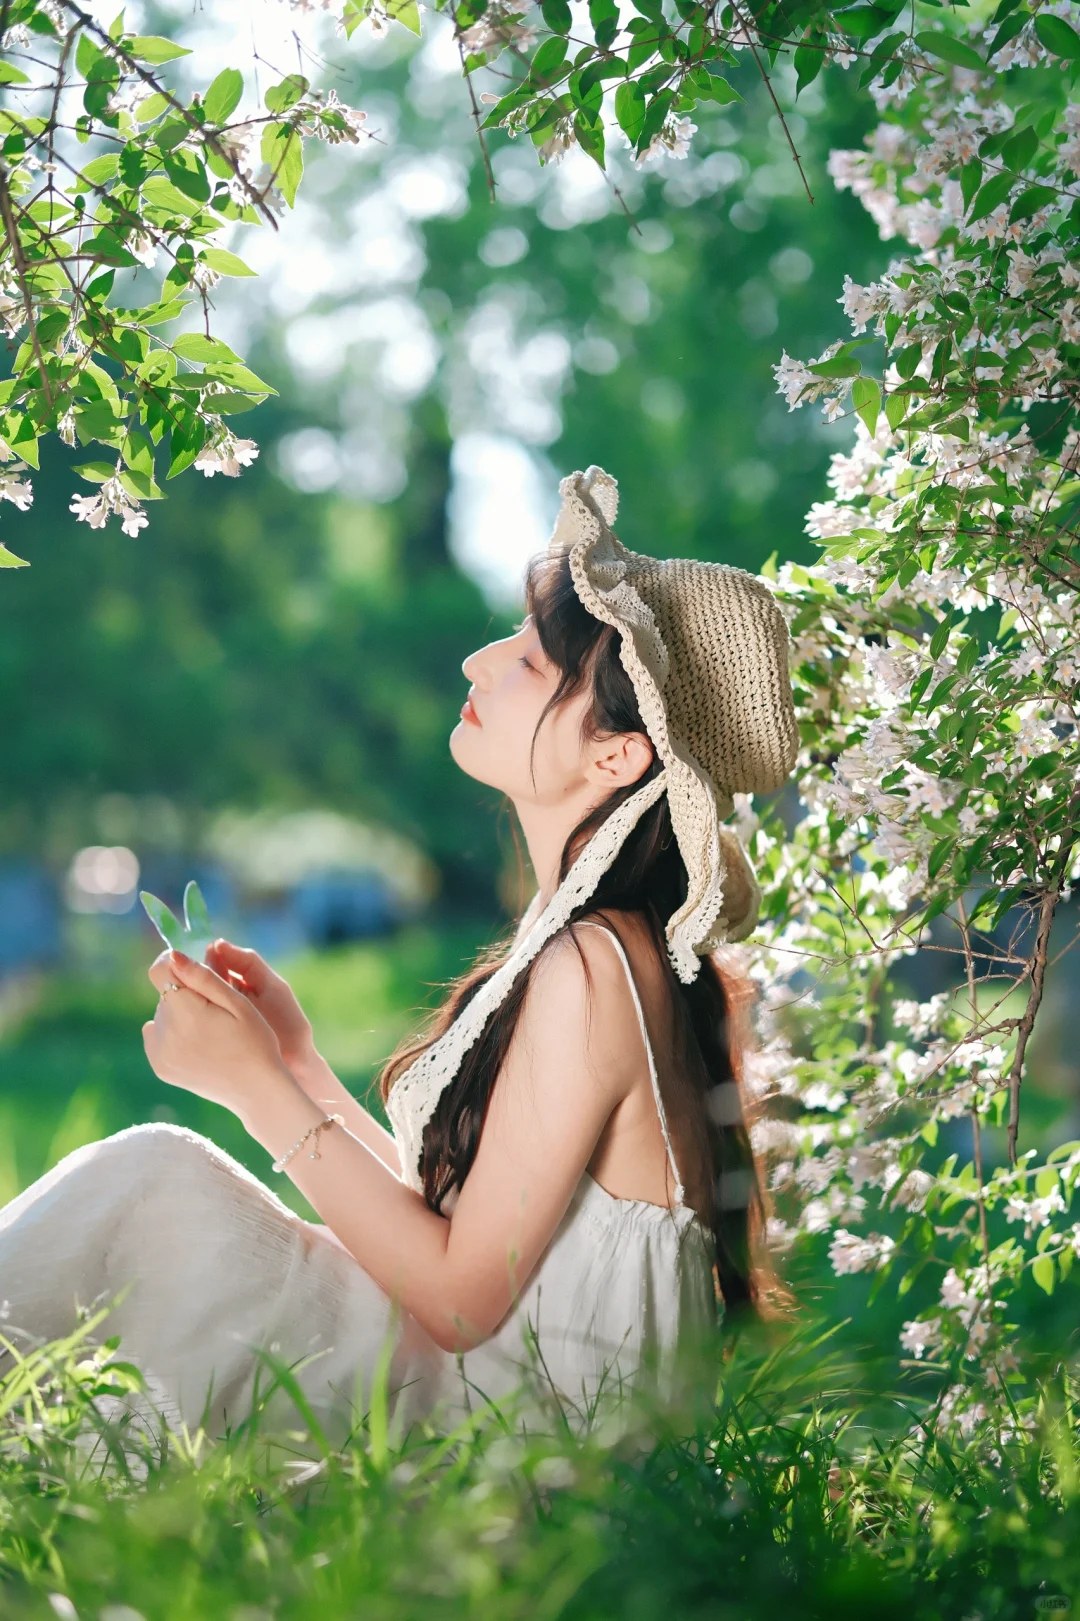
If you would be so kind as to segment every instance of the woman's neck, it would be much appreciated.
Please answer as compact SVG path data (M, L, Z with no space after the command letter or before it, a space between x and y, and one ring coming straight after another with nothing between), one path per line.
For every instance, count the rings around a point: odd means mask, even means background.
M595 804L595 797L585 793L568 799L557 807L514 803L540 894L540 904L545 907L559 886L559 872L563 852L567 839Z

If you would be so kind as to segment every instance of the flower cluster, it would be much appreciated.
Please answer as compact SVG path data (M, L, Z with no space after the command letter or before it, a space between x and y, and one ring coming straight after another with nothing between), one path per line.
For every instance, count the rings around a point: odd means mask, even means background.
M1010 74L947 63L987 43L981 23L944 63L918 43L897 47L897 74L874 94L884 118L860 152L833 152L829 169L902 249L879 279L863 286L846 277L838 300L852 330L809 363L783 354L774 374L790 410L819 402L827 419L851 421L854 443L831 458L829 498L813 504L805 528L824 550L819 565L777 570L774 587L790 621L803 746L798 771L804 814L792 837L767 820L748 835L767 889L756 964L771 1113L755 1130L777 1206L772 1235L780 1244L821 1233L835 1273L897 1274L917 1309L902 1328L901 1347L914 1364L947 1362L955 1371L939 1416L967 1433L987 1408L965 1367L1005 1369L1010 1357L1003 1302L1020 1285L1052 1290L1080 1252L1080 1224L1067 1220L1080 1170L1080 1144L1065 1144L1044 1160L1022 1147L1021 1087L1048 969L1051 926L1058 952L1069 921L1061 906L1080 877L1080 561L1080 104L1069 103L1066 73L1029 85L1025 71L1070 38L1020 16L989 39ZM950 968L951 989L919 999L922 958ZM860 345L884 345L880 375L863 372ZM1057 4L1039 11L1072 31L1077 7Z

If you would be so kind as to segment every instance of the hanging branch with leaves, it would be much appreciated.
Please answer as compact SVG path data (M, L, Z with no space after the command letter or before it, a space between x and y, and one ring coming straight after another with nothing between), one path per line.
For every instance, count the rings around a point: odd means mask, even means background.
M365 115L318 91L300 73L289 74L266 90L263 108L238 116L245 90L242 72L227 67L203 90L182 98L161 71L188 51L166 38L129 35L121 14L107 30L72 0L6 0L0 10L0 224L0 325L13 351L7 376L0 383L0 496L24 510L33 499L28 471L38 466L38 442L49 432L90 453L75 470L94 489L71 500L76 517L99 529L114 515L133 536L148 523L144 503L161 497L160 481L194 465L206 475L235 476L259 454L255 441L237 435L231 421L274 392L213 330L212 288L221 277L253 274L242 258L219 243L236 222L277 227L278 216L293 206L302 177L304 140L360 142ZM174 335L174 323L195 311L199 322ZM18 565L22 559L0 546L0 566Z

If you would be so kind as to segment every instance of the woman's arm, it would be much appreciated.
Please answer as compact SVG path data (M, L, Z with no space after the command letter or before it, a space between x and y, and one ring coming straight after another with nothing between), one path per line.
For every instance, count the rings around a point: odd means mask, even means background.
M338 1113L343 1117L347 1129L397 1177L400 1173L400 1157L396 1140L348 1090L317 1051L313 1051L311 1058L291 1071L303 1092L327 1114Z
M341 1114L349 1131L369 1148L396 1176L401 1166L396 1141L346 1088L315 1048L312 1028L288 982L274 971L257 952L218 938L207 951L207 963L220 977L242 993L264 1018L276 1035L284 1065L292 1073L304 1093L327 1112Z
M358 1262L446 1351L466 1350L496 1330L555 1233L613 1109L625 1094L627 1076L641 1059L636 1020L621 967L597 930L580 936L593 988L590 1008L584 967L572 940L561 938L537 964L515 1036L492 1098L475 1160L450 1219L434 1213L353 1131L337 1127L319 1134L315 1160L307 1147L290 1160L287 1174ZM168 994L146 1036L148 1054L158 1075L227 1104L268 1152L279 1159L324 1113L266 1046L260 1030L237 1034L227 1025L261 1019L242 996L204 966L164 955L151 971L157 985L171 977L197 994Z

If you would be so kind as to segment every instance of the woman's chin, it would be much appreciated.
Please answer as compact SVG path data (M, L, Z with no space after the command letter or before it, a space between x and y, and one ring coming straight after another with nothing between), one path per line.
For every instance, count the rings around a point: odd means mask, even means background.
M489 761L485 760L485 753L479 728L463 718L455 725L448 739L449 751L454 762L465 774L488 786L500 788L501 784L493 779Z

